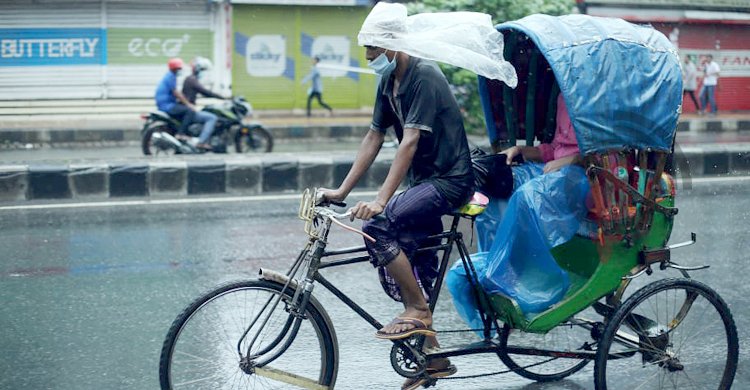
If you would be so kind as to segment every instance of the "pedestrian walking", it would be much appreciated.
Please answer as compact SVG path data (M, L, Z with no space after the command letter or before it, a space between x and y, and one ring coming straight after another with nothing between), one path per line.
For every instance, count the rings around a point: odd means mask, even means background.
M703 69L704 74L703 81L703 86L701 96L701 114L705 113L709 104L711 105L710 115L716 115L717 111L716 97L715 95L718 84L718 80L720 72L720 66L714 61L713 56L709 54L704 64Z
M695 95L697 87L698 72L696 64L693 61L692 56L686 54L684 64L682 68L683 86L683 101L686 94L690 97L694 104L696 111L700 111L701 107Z
M332 108L322 100L322 92L323 90L320 72L317 66L320 60L316 55L313 59L313 65L310 73L303 78L302 85L310 81L312 82L310 88L308 89L307 108L307 117L311 117L311 103L313 98L317 98L318 104L327 109L332 116L333 113Z

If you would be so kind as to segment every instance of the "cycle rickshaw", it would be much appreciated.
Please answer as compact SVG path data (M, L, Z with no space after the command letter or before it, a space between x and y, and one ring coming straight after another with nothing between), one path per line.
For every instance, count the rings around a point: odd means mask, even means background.
M679 59L672 44L657 31L618 20L575 15L560 17L534 15L496 27L505 36L505 57L516 67L520 85L514 90L492 80L478 79L491 143L497 150L524 137L527 144L550 141L554 127L555 99L560 92L564 95L585 165L594 204L590 214L593 230L551 250L559 266L572 280L562 300L539 313L525 313L511 297L487 294L478 285L476 271L458 226L460 220L477 218L473 208L455 212L450 228L436 237L441 243L419 250L442 250L439 273L429 305L433 311L454 249L470 281L483 324L481 341L425 352L421 335L392 342L391 363L396 372L408 378L426 377L426 363L429 359L485 353L496 354L511 372L538 381L556 381L573 374L594 361L594 383L597 389L638 388L730 388L738 362L738 336L728 305L709 287L690 278L688 272L706 267L682 267L672 260L672 250L695 242L667 245L676 213L674 179L665 172L673 147L682 94ZM299 209L309 240L286 274L262 269L259 279L222 285L194 301L173 323L163 346L160 364L160 382L163 389L198 388L333 388L338 368L338 343L332 321L312 292L315 284L321 284L377 330L383 326L319 272L323 269L368 261L364 247L326 249L330 227L346 216L316 202L314 193L306 191ZM682 277L656 280L628 295L624 294L632 280L656 269L676 269ZM523 340L540 340L531 346Z

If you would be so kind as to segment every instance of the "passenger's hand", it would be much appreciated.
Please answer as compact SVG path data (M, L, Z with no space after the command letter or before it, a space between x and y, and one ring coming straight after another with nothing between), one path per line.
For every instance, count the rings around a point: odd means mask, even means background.
M522 155L522 153L521 148L517 146L513 146L501 152L501 153L506 155L507 156L506 163L508 166L512 165L514 157L518 155Z
M384 211L384 206L376 201L366 202L360 201L353 207L349 211L351 212L350 219L352 222L355 218L363 220L368 220Z
M572 158L565 157L550 161L545 164L543 169L543 173L549 173L554 172L559 170L565 166L570 165L574 162Z

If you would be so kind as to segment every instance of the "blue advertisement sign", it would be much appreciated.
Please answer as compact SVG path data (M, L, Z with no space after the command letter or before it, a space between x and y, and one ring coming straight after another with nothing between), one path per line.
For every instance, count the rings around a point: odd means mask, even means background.
M0 66L53 66L76 65L105 65L107 60L106 49L106 30L95 28L19 28L17 29L0 29Z

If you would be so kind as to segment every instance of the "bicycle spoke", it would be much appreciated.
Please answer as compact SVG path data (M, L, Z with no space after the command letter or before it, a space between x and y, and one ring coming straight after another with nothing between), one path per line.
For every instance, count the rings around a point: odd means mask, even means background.
M653 283L636 292L620 307L605 331L597 356L595 379L597 388L618 389L650 389L654 388L695 389L717 388L730 385L736 368L737 352L736 331L725 303L711 290L697 281L686 279L665 279ZM635 359L608 359L635 348L639 353ZM646 327L642 321L631 321L642 316L656 322Z
M261 281L250 281L231 284L206 294L207 298L199 298L190 310L186 310L184 324L178 319L179 332L175 333L173 342L167 341L163 350L170 353L162 356L161 381L169 380L173 388L178 385L183 389L272 389L290 385L306 388L326 387L319 382L325 378L332 378L334 367L326 358L330 352L325 340L334 340L318 312L311 312L309 306L296 334L285 333L285 338L294 337L287 347L278 336L290 315L281 304L272 311L271 306L263 305L270 299L275 300L281 288L278 284ZM261 359L275 358L273 367L262 367L262 361L239 357L236 344L247 330L248 339L255 338L256 342L250 351L269 350ZM264 306L267 311L262 315L268 319L262 328L259 323L249 329L250 323ZM249 340L240 347L248 348ZM169 364L164 363L165 355ZM163 369L169 369L168 374Z

